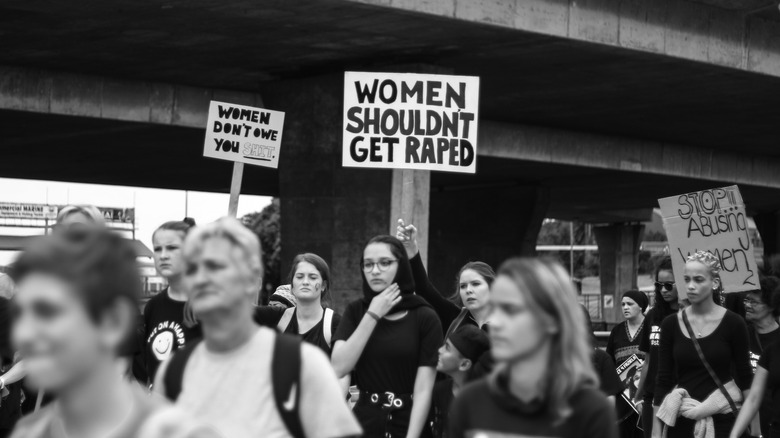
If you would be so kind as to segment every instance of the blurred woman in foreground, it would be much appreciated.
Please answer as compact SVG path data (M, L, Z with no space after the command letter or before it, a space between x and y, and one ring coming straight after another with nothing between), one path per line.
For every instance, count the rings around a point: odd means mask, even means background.
M160 401L151 398L138 386L123 377L122 363L118 358L120 348L133 335L138 313L136 305L141 286L132 246L120 237L105 230L78 228L69 228L41 239L19 257L13 274L18 285L16 298L17 314L13 328L13 339L26 363L28 384L56 396L56 400L41 410L21 420L13 434L13 438L76 437L85 438L110 437L209 437L216 436Z
M454 403L450 416L450 437L507 435L552 436L563 438L617 438L614 409L597 387L598 383L591 361L590 342L582 328L585 324L572 282L561 266L554 262L532 259L510 259L502 265L491 289L490 323L491 352L496 361L496 368L490 376L463 389Z

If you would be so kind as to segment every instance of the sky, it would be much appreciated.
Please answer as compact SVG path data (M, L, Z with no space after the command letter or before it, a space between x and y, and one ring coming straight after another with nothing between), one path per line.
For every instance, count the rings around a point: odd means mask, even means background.
M151 234L162 223L171 220L180 220L187 216L194 218L199 224L211 222L227 214L229 194L215 193L117 186L0 178L0 202L49 204L56 205L79 204L92 204L102 207L135 208L136 226L136 238L151 248ZM259 211L271 202L271 197L243 195L239 197L238 217L250 213ZM0 235L22 235L43 234L43 229L23 228L12 228L0 226ZM17 252L0 251L0 266L10 263L16 256Z

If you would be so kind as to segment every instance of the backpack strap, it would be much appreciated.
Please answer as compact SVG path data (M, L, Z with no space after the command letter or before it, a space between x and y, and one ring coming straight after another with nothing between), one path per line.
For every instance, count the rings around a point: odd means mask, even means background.
M305 438L300 417L300 396L301 390L300 386L301 364L301 341L297 337L277 333L272 360L272 384L276 408L288 431L293 438Z
M328 347L331 347L332 335L332 322L334 314L333 310L329 308L325 308L324 313L323 330L324 338Z
M163 380L165 387L165 397L172 401L176 401L181 392L184 372L186 365L192 353L201 340L199 339L187 344L184 348L176 350L172 356L165 370L165 374Z
M295 313L295 307L291 307L286 309L283 314L277 325L277 329L280 333L284 333L291 321Z

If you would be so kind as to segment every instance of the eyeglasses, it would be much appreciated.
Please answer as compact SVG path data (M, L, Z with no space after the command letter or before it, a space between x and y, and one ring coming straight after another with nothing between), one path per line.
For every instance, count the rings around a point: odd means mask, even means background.
M374 267L377 266L380 272L384 272L388 270L392 264L397 262L397 260L389 259L382 259L381 261L375 262L364 261L362 264L363 270L367 273L373 271Z
M752 307L761 306L759 305L763 305L766 303L748 298L743 299L743 301L744 305L749 305Z
M660 292L662 288L666 290L667 291L671 291L675 286L675 282L655 282L655 290Z

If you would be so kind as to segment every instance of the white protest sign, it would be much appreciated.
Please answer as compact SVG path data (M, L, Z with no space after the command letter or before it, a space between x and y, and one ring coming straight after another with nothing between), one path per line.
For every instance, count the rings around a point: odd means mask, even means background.
M750 233L744 203L737 185L700 191L659 199L659 203L668 240L678 292L684 295L686 290L683 279L685 262L688 256L700 250L709 251L720 260L722 267L720 275L725 293L759 289L758 270L754 254L754 246Z
M209 110L204 147L204 156L259 166L277 168L280 151L285 113L266 109L215 101L211 101Z
M345 72L344 107L344 128L342 164L347 167L382 168L397 168L472 173L476 173L477 138L479 95L479 77L397 73Z

